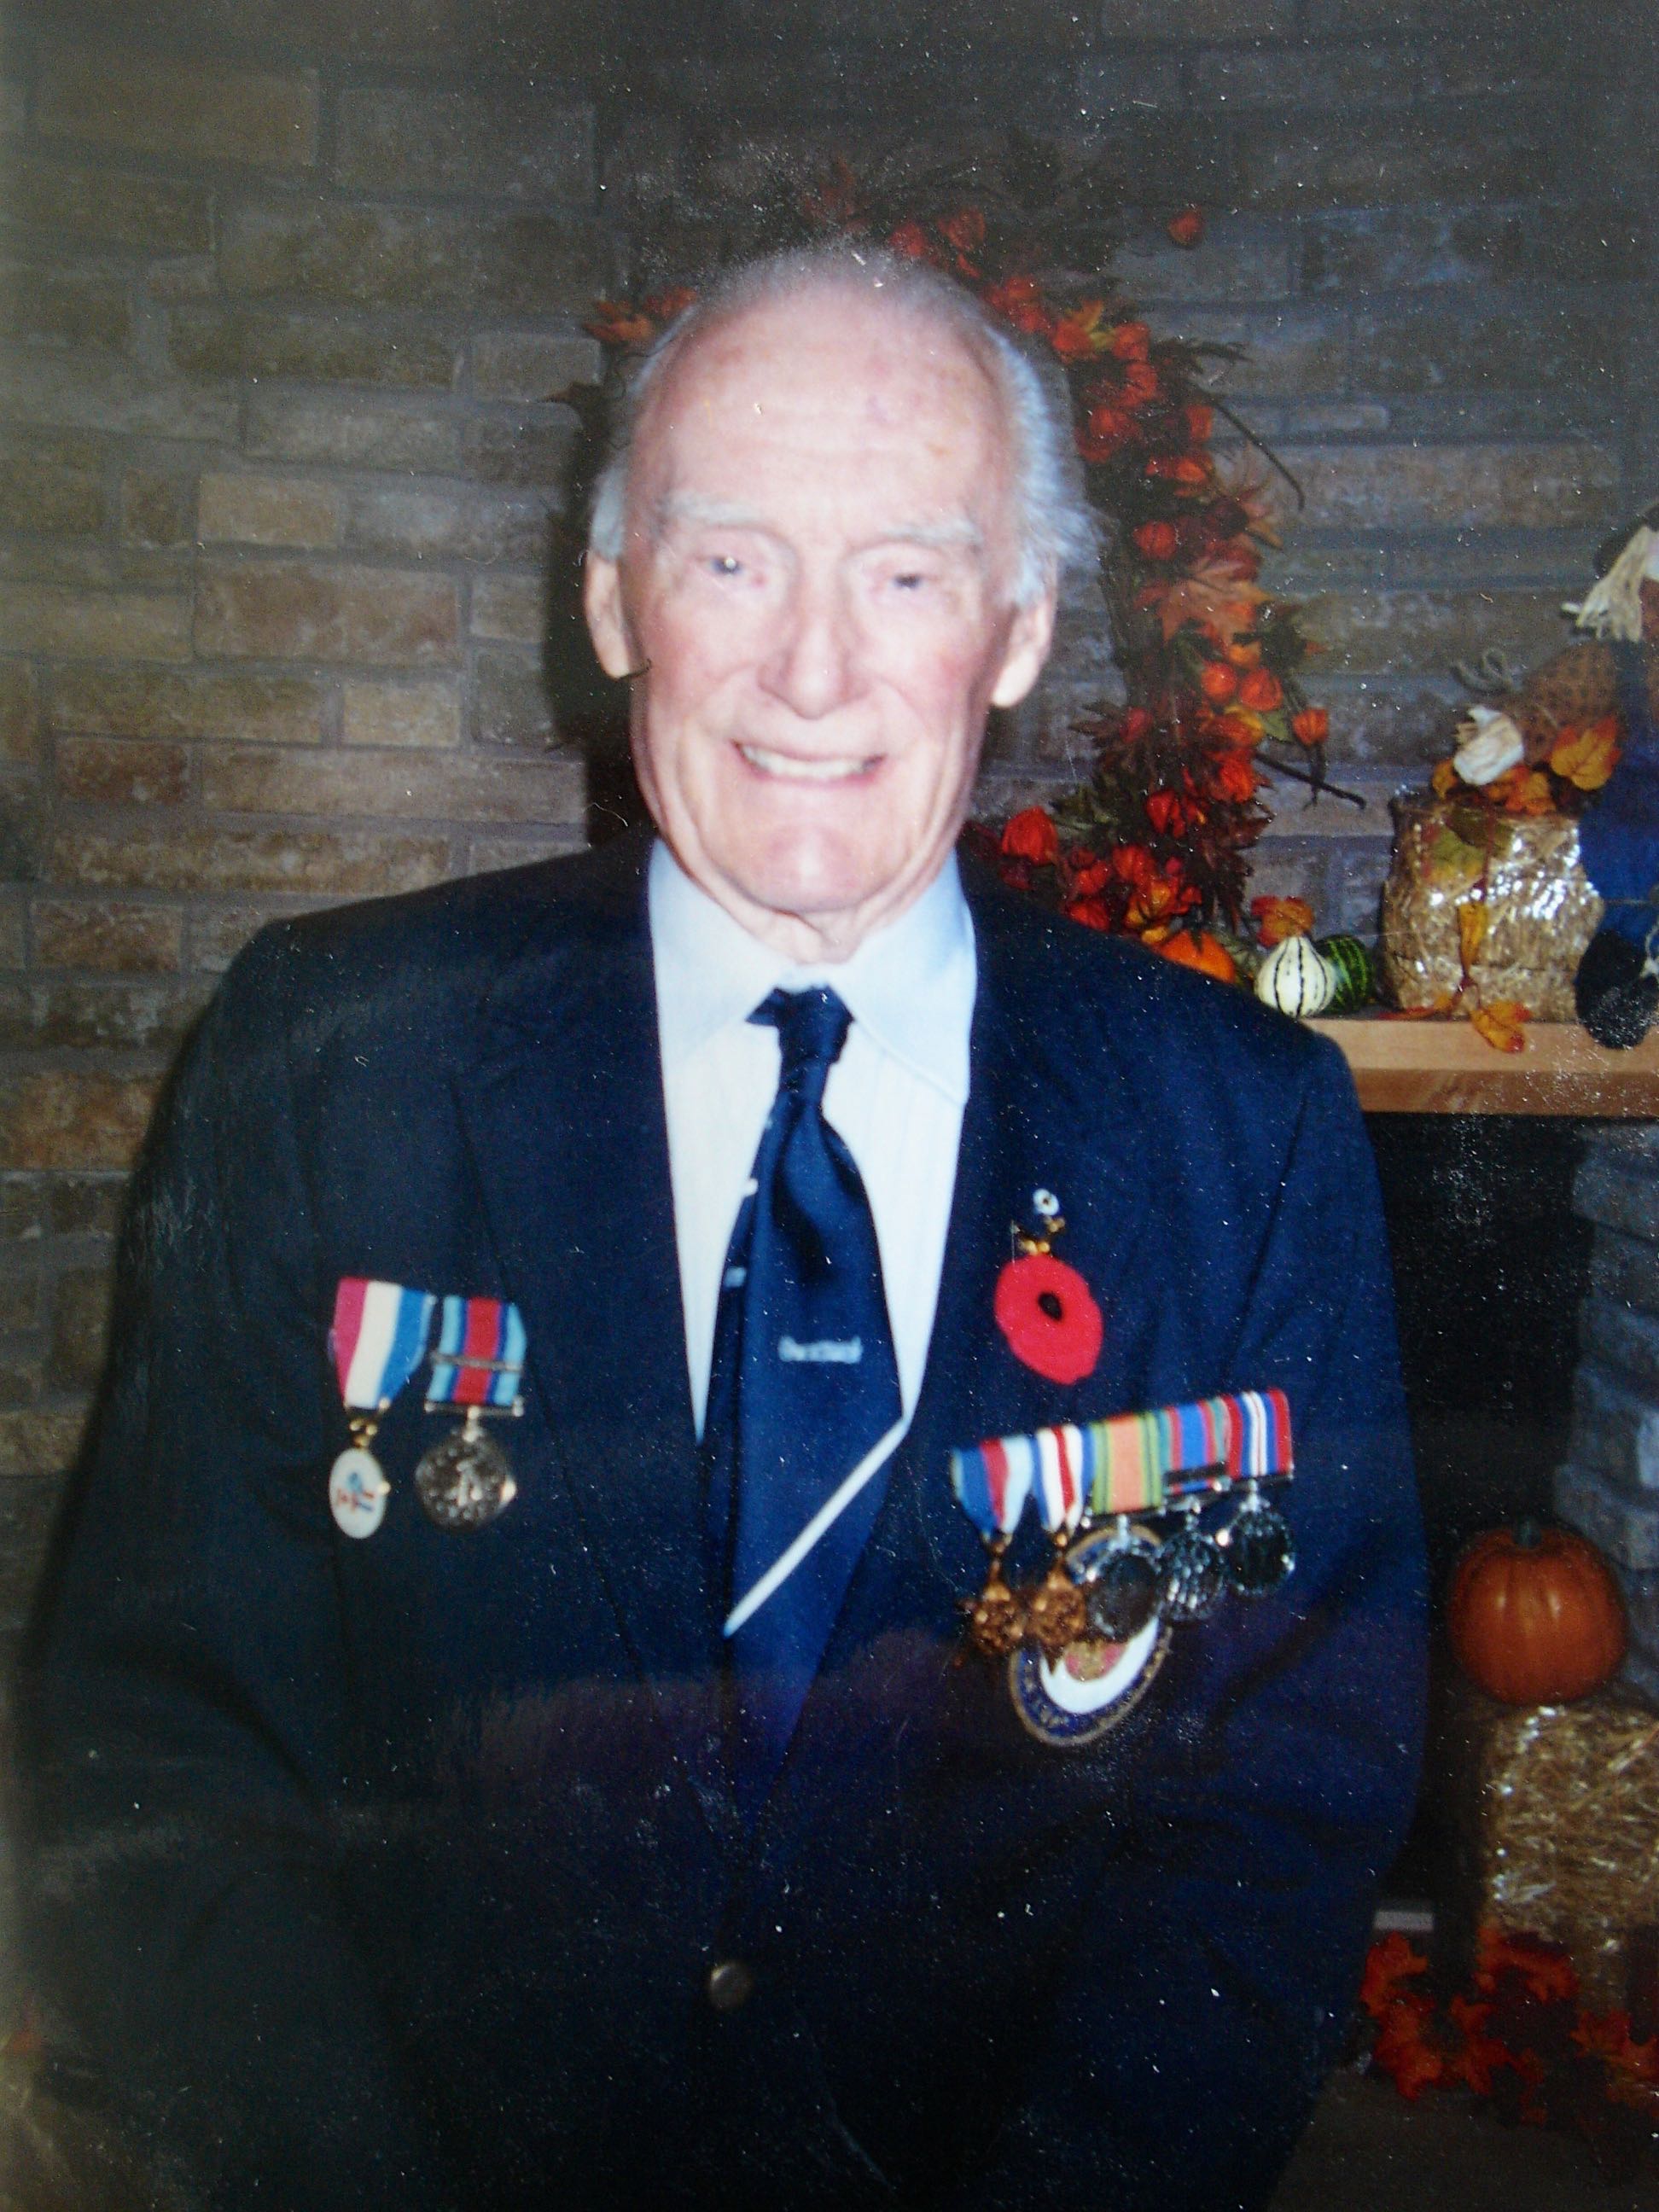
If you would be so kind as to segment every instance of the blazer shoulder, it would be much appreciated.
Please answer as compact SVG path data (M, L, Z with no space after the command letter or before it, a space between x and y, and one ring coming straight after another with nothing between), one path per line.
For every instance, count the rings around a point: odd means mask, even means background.
M210 1039L243 1066L274 1053L303 1079L356 1066L428 1079L476 1055L494 1009L521 992L554 1008L582 973L594 969L605 951L649 952L643 885L647 841L629 837L599 849L270 923L236 956L207 1017Z

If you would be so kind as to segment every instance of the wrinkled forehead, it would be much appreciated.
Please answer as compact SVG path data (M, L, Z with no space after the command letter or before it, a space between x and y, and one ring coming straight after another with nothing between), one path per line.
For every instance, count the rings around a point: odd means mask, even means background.
M942 504L952 499L1003 520L1012 494L1013 443L1001 382L970 335L923 304L888 302L858 287L828 284L748 305L690 331L647 397L635 437L634 489L647 509L636 518L647 526L665 497L708 475L738 477L745 457L787 453L805 469L853 466L927 479Z

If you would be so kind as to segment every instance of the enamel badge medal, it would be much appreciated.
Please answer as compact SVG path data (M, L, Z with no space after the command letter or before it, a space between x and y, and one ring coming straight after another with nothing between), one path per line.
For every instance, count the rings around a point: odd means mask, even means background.
M343 1534L356 1540L374 1535L384 1519L390 1485L371 1448L382 1416L425 1358L435 1297L433 1294L369 1279L343 1278L338 1282L330 1337L331 1352L352 1441L337 1457L330 1471L328 1494L331 1515Z

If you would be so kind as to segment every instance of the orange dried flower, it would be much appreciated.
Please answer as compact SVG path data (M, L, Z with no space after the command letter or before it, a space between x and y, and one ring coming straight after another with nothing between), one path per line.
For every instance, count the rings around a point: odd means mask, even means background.
M1150 794L1144 804L1146 816L1153 829L1162 836L1177 839L1204 819L1203 810L1187 799L1170 790L1159 790Z
M1215 798L1234 803L1246 803L1254 798L1261 779L1250 759L1243 751L1227 751L1212 762L1210 775L1210 789Z
M1283 702L1283 689L1279 678L1267 668L1258 666L1247 671L1239 684L1238 695L1241 704L1252 710L1261 713L1272 712Z
M1183 454L1157 454L1150 457L1146 465L1146 473L1149 477L1170 482L1179 486L1192 488L1205 484L1212 472L1212 465L1206 455Z
M1032 806L1015 813L1005 826L1000 846L1004 856L1020 859L1036 865L1053 865L1060 856L1060 842L1056 825L1043 806Z
M1046 335L1051 328L1052 319L1043 302L1039 283L1030 276L1013 276L981 295L984 304L990 311L1026 334Z
M1256 923L1259 940L1265 949L1270 949L1291 937L1310 935L1314 926L1314 912L1309 902L1298 898L1263 895L1250 901L1250 912Z
M1461 780L1452 761L1449 758L1437 764L1431 777L1431 788L1437 797L1447 798L1460 785Z
M891 251L903 257L923 262L934 262L937 257L925 230L915 219L906 219L889 235L888 245Z
M1328 714L1326 709L1309 708L1297 710L1291 718L1291 733L1297 742L1310 748L1325 742L1328 735Z
M1150 332L1146 325L1139 321L1128 321L1114 325L1107 335L1106 347L1115 358L1123 362L1144 362L1148 359L1150 348Z
M1167 521L1155 520L1139 525L1133 533L1134 545L1147 558L1162 562L1173 559L1179 542L1175 526Z
M1068 361L1087 359L1104 350L1109 342L1108 333L1101 328L1105 307L1103 300L1086 300L1055 323L1051 333L1051 344L1061 359Z
M1237 671L1225 659L1212 659L1206 660L1200 672L1200 688L1206 700L1213 707L1224 707L1239 693L1240 678Z
M1067 902L1064 909L1067 918L1085 927L1109 933L1112 926L1109 908L1102 898L1091 896L1076 898Z
M1108 459L1136 434L1133 418L1121 409L1102 405L1091 409L1086 431L1079 438L1079 451L1085 460L1103 461Z
M1194 444L1206 444L1213 433L1213 411L1210 405L1194 403L1186 406L1183 410L1188 435Z

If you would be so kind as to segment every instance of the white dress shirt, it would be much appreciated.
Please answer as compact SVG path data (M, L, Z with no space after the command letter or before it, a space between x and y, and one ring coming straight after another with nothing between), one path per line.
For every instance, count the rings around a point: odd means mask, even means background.
M841 963L799 968L749 934L687 876L660 841L650 857L648 899L688 1370L697 1432L702 1432L720 1280L733 1228L779 1077L778 1033L747 1019L774 988L798 990L822 984L836 991L854 1018L846 1044L827 1081L823 1111L857 1163L873 1213L904 1414L914 1413L931 1336L955 1182L962 1114L969 1093L969 1033L977 979L973 930L953 858L915 903Z

